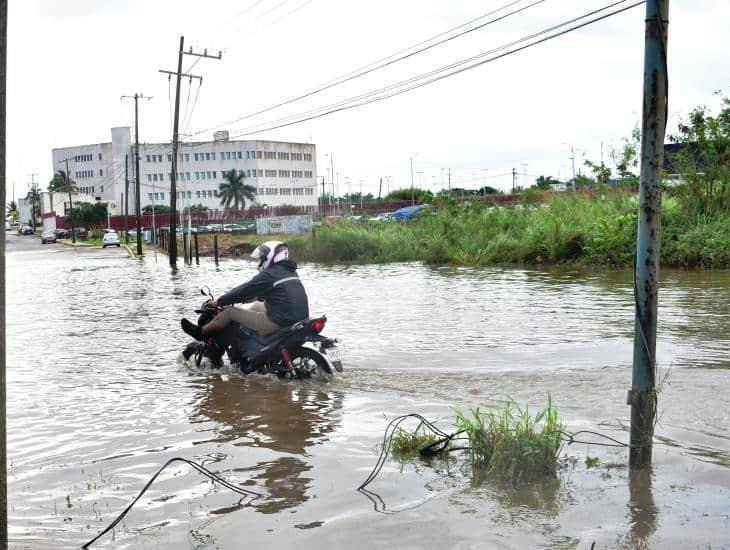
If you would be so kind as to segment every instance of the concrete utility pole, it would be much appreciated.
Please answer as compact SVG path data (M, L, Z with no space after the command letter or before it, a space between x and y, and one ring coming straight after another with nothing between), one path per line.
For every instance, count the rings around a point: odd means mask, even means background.
M72 243L76 243L76 240L73 222L73 207L71 189L72 186L71 181L68 162L68 157L65 158L66 171L66 175L67 181L66 180L69 202L69 210L68 214L69 222L71 229Z
M177 260L177 235L176 231L177 205L176 201L177 197L176 184L177 180L178 144L178 138L180 91L181 77L186 76L192 81L193 78L198 78L202 86L202 76L182 74L182 63L183 55L190 55L205 58L216 59L220 60L223 53L219 51L217 56L208 55L206 48L203 53L193 52L192 46L188 52L183 51L184 45L184 36L180 36L178 56L178 66L176 72L161 70L159 72L172 76L176 76L176 89L173 128L170 197L170 242L168 250L169 260L171 266L175 268Z
M667 68L668 22L669 0L647 0L644 66L644 87L641 155L641 175L635 276L635 325L632 386L628 396L628 402L631 406L630 467L639 468L652 464L652 443L656 410L656 340L661 228L661 184L666 124L668 79Z
M5 267L5 223L0 230L0 550L6 550L8 541L7 522L7 464L6 441L6 354ZM7 43L7 0L0 0L0 202L5 208L6 200L6 81Z
M135 144L134 148L135 158L135 182L136 232L136 242L137 240L136 250L137 256L142 256L141 214L141 193L140 189L141 185L140 180L139 162L140 158L139 151L139 135L138 112L138 100L143 99L149 101L152 97L137 93L132 96L123 95L120 99L133 99L135 108Z
M412 205L416 204L415 203L414 194L414 179L413 160L417 154L413 154L410 158L410 164L411 186L411 193Z
M125 154L125 183L124 206L124 222L125 240L125 244L129 244L128 233L128 200L129 188L128 165L128 154Z
M517 173L515 168L513 168L512 171L512 195L516 194L515 193L515 185L516 175Z
M39 197L39 190L34 178L39 174L33 173L28 175L31 177L31 183L30 185L32 201L31 200L32 214L32 224L34 234L35 234L36 226L35 222L36 220L36 197ZM41 211L40 213L42 217L42 205L39 205Z

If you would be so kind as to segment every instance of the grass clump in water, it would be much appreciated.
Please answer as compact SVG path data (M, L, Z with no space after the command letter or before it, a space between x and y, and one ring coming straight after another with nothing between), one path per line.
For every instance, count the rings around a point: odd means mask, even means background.
M433 433L427 432L421 423L414 431L409 431L402 428L398 428L392 437L391 448L391 452L394 457L401 459L410 459L419 455L421 449L435 442L436 438Z
M546 408L532 416L526 407L523 411L512 401L508 401L502 410L485 413L478 409L472 410L470 415L457 411L456 425L458 429L463 430L469 441L469 451L473 468L486 469L487 473L505 481L518 482L529 482L548 477L556 477L561 446L561 431L563 426L558 417L557 411L549 396Z

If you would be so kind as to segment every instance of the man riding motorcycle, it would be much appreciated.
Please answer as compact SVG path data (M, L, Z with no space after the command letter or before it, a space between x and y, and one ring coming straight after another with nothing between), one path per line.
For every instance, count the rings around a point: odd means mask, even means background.
M211 321L201 327L184 318L180 321L184 331L198 340L205 340L214 333L221 330L231 322L237 322L261 334L269 334L309 317L308 297L296 271L298 265L289 259L287 245L279 241L268 241L255 248L250 257L259 260L259 273L247 282L233 289L208 305L216 310L220 307L241 303L254 302L244 307L230 307L222 309Z

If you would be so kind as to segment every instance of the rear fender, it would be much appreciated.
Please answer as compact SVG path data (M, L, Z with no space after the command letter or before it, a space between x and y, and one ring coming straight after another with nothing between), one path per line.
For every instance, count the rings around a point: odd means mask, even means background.
M302 343L301 347L306 348L312 351L324 359L327 365L328 369L328 374L334 374L335 370L341 372L341 368L338 370L330 359L326 354L322 354L320 350L311 342L307 342L303 344Z

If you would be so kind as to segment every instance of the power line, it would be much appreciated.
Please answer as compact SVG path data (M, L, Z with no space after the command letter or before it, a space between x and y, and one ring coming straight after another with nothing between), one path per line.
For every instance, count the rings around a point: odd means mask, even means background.
M254 31L248 35L248 38L270 27L292 15L312 2L312 0L305 0L304 2L278 18L271 21L267 24Z
M289 126L316 119L327 115L381 101L475 68L548 41L623 12L643 4L646 0L641 0L611 12L578 24L530 43L497 55L481 59L490 54L512 47L586 18L593 14L600 12L627 1L622 0L589 13L494 49L411 78L370 92L313 110L266 123L262 123L249 127L242 132L231 137L236 138ZM273 123L275 125L262 128L256 127ZM286 120L290 122L281 122Z
M314 95L331 88L363 76L409 58L467 34L503 20L511 16L524 11L538 4L545 2L547 0L536 0L530 4L439 41L416 50L410 51L450 33L518 4L525 0L516 0L498 8L490 11L480 16L409 47L322 84L316 88L236 119L230 120L221 124L195 132L195 135L206 132L221 126L242 121L286 105Z
M381 93L387 94L387 92L447 71L510 48L581 20L626 2L627 0L620 0L613 3L583 15L553 26L511 42L473 56L399 82L394 83L348 99L335 102L309 111L254 125L243 130L252 130L258 126L283 122L315 114L322 111L339 107L361 100L375 96ZM433 80L422 83L403 90L400 93L425 85L473 67L467 68L444 75ZM481 64L504 57L510 53L515 53L526 48L518 48L506 54L485 60ZM385 95L381 98L373 100L377 101L399 94ZM368 101L352 107L366 104L373 101ZM533 45L542 42L537 40ZM334 112L345 109L336 109Z

